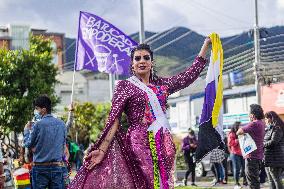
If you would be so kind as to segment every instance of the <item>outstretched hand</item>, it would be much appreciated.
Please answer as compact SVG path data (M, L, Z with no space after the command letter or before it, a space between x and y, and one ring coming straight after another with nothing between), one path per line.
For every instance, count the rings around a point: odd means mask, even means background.
M101 163L101 162L103 159L105 154L104 153L102 150L95 150L91 152L84 158L84 162L85 161L88 159L90 159L90 163L87 168L88 170L89 168L89 170L94 168L94 166L100 163Z
M210 37L206 37L199 53L199 57L200 56L204 58L206 58L206 53L208 48L211 43L211 41Z
M204 41L204 43L208 45L211 44L211 38L210 37L206 37Z

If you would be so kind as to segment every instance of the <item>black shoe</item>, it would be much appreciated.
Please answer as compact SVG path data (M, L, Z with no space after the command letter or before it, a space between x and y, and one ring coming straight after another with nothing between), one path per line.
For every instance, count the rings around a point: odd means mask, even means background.
M184 186L187 186L187 179L185 179L183 180Z
M212 183L211 186L215 186L219 184L219 183L220 182L216 181Z
M238 182L236 182L235 185L240 186L242 185Z
M198 186L194 183L192 183L191 186L193 186L197 187Z

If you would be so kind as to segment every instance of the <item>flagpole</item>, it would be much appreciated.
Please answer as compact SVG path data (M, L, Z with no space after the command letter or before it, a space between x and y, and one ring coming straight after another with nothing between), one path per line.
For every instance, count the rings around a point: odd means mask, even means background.
M140 26L139 35L139 39L140 43L143 43L145 41L145 37L144 24L144 17L143 4L143 0L139 0L140 2L139 1L140 9L139 13L140 19Z
M71 100L70 104L72 104L73 100L74 93L75 77L76 68L77 62L77 57L78 53L77 55L78 49L78 42L80 34L80 28L81 12L82 14L81 10L79 14L78 27L78 32L76 41L76 45L75 58L73 69L72 85L71 94L70 100Z
M114 88L115 82L115 74L109 73L109 81L110 95L110 100L112 100Z
M75 68L75 64L74 62L74 67L72 81L72 86L71 95L71 99L69 100L71 100L70 104L72 104L73 101L74 91L75 77L75 72L76 72Z

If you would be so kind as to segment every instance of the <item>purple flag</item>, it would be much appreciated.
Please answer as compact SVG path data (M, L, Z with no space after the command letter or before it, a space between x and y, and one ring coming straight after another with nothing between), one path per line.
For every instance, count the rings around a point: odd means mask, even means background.
M76 65L75 69L78 70L86 69L94 71L109 73L114 73L122 75L129 75L129 65L131 60L130 57L131 49L138 45L137 43L128 36L111 24L110 23L95 15L90 13L80 11L79 24L77 43L76 52Z

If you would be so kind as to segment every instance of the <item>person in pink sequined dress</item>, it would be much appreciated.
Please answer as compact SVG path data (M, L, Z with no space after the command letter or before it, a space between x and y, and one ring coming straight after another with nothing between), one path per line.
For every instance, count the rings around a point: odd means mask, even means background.
M174 188L174 170L175 148L172 137L169 130L161 128L155 134L151 131L146 131L149 127L156 119L153 109L146 92L136 86L128 80L123 80L118 83L114 92L111 110L105 127L101 135L94 145L90 148L84 163L69 186L69 189L170 189ZM164 113L166 112L168 96L188 86L197 79L199 75L206 65L205 55L211 40L206 38L198 56L195 59L193 64L183 72L177 75L167 78L157 77L153 71L153 53L148 45L142 43L132 50L131 55L131 70L134 76L135 76L156 94L161 107ZM123 111L127 115L128 127L126 132L120 125L120 119Z

